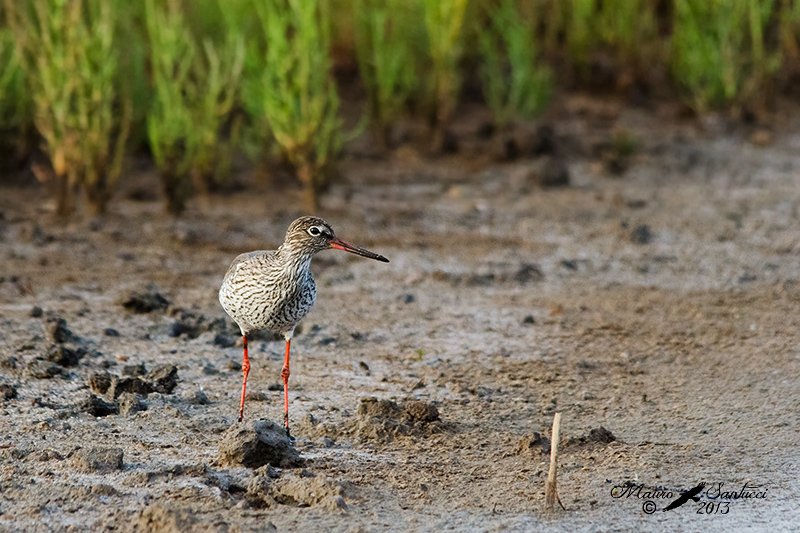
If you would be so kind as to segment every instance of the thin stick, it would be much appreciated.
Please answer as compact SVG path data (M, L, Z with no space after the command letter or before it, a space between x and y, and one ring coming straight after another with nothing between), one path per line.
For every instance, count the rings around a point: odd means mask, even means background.
M547 510L552 510L557 500L562 509L566 510L561 501L557 489L557 470L558 448L560 437L561 413L555 413L552 429L550 463L548 477L545 489L545 506Z

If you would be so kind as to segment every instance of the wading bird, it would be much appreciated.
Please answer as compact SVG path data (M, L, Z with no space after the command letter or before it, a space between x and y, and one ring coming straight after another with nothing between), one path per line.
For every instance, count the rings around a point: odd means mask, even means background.
M247 338L249 333L262 329L282 334L286 340L285 361L281 372L284 388L284 425L289 436L288 392L290 344L296 324L311 310L316 298L316 286L309 268L311 260L316 253L331 248L345 251L387 263L386 258L337 238L331 226L321 218L307 216L296 219L289 227L283 244L276 251L256 251L242 254L236 257L228 269L219 292L219 300L223 308L239 327L243 337L243 381L238 420L242 422L248 373L250 369Z

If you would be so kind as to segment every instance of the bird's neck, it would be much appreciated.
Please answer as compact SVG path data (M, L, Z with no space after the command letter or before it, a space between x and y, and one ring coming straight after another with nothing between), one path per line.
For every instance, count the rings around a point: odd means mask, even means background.
M288 272L301 276L305 274L309 271L309 267L313 254L311 253L306 253L286 247L285 244L279 247L276 254L279 261Z

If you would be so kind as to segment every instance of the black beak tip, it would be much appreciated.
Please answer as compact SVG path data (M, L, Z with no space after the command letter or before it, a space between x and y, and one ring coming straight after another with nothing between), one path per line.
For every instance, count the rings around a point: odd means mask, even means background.
M382 262L389 263L389 259L386 258L386 257L379 255L376 258L377 260Z

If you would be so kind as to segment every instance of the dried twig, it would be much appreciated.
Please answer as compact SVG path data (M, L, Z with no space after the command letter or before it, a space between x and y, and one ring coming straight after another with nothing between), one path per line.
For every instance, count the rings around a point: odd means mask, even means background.
M562 509L566 510L561 501L557 489L557 470L558 448L560 437L561 413L556 413L554 417L551 440L551 445L550 464L548 476L545 489L545 506L547 510L552 510L557 500Z

